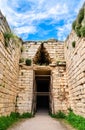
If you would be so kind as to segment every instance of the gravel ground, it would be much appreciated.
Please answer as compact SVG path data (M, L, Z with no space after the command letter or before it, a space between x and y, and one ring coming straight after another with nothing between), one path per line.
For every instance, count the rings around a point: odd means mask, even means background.
M47 112L43 112L41 111L39 112L35 115L36 116L30 119L26 119L19 122L12 126L12 128L7 129L9 130L73 130L69 128L71 127L68 127L64 124L59 121L54 119L49 116Z

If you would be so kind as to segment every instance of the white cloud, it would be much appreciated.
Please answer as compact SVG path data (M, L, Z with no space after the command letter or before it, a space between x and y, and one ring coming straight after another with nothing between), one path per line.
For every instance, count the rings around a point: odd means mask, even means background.
M57 34L60 41L61 39L64 40L66 39L66 35L69 34L67 33L71 31L71 23L69 23L71 22L67 23L61 27L58 27L57 29L58 33Z
M19 34L25 33L29 33L27 34L31 33L29 34L34 33L36 32L36 27L32 26L22 26L24 27L19 27L15 29L15 32Z
M76 15L78 11L84 1L85 0L80 0L80 2L75 6L77 7L70 7L70 2L76 3L77 0L73 1L68 0L60 0L62 1L56 0L23 0L2 0L4 1L0 0L0 9L1 9L3 13L6 17L11 27L14 27L14 30L16 30L16 33L20 35L21 35L23 32L26 39L27 35L36 33L38 30L37 28L40 23L45 20L50 19L51 19L51 24L57 23L57 22L61 20L65 20L65 22L63 26L60 26L56 29L58 30L58 34L57 34L59 39L65 39L67 32L69 32L71 29L71 24L74 18L74 14L70 13L73 9ZM25 4L25 2L27 3L28 2L30 3L30 7L27 6L27 4L25 5L23 7L23 3ZM18 9L21 8L21 9L25 8L25 11L19 12Z

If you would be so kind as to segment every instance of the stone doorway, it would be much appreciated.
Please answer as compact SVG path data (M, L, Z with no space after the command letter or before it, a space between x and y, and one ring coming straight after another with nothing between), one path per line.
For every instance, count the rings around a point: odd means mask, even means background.
M51 111L51 103L52 99L51 92L51 71L49 70L50 71L43 70L41 71L37 70L36 72L35 70L34 79L34 90L33 94L34 92L33 103L33 109L34 113L39 111L40 110L47 110L48 112Z
M36 75L36 99L37 97L36 102L36 108L37 110L44 109L49 109L49 93L50 89L49 91L50 80L49 76L45 75L40 76L42 75L39 76L38 78Z

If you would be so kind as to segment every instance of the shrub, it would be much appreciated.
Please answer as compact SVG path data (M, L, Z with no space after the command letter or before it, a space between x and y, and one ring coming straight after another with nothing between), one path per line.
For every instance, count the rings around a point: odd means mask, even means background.
M72 47L75 48L76 42L74 40L72 43Z
M21 53L25 50L23 49L25 48L21 47Z
M19 63L23 63L24 62L24 58L20 58L19 61Z
M8 116L5 117L5 116L0 117L0 130L7 130L8 127L12 125L12 124L18 120L19 119L14 116L13 117L13 112L12 115Z
M74 29L78 37L82 37L80 36L85 37L85 30L82 26L82 21L84 18L84 8L81 8L78 15L76 20L75 20L72 25L73 31ZM82 28L83 28L83 29L82 30Z
M82 25L78 24L75 26L75 30L78 37L81 37L80 28L81 30L81 26Z
M85 27L81 27L80 32L82 37L85 37Z
M75 128L78 130L85 130L85 118L81 116L74 114L72 109L70 108L69 107L69 111L68 115L66 115L62 112L60 111L56 114L51 114L51 117L56 118L61 118L67 120L69 123L70 124Z
M76 23L76 19L72 24L73 31L74 29L75 31Z
M67 115L66 119L73 127L78 129L79 130L85 130L85 118L82 117L78 115L76 115L72 112L69 112L68 117Z
M80 25L84 17L84 8L83 8L81 9L80 9L77 20L79 24L80 22Z
M2 35L4 35L5 42L5 46L8 47L10 38L14 38L14 37L13 33L9 32L6 32Z
M22 118L31 118L32 116L32 114L30 113L23 113L21 116L19 113L15 113L13 112L9 115L11 116L4 116L0 117L0 130L7 130L7 128L17 121Z
M25 63L26 63L27 66L31 66L31 59L26 59Z
M20 117L20 113L16 112L18 113L12 112L11 112L10 116L13 118L19 118Z
M65 113L64 113L61 111L57 112L56 114L52 114L51 117L56 118L60 118L64 119L66 117Z
M14 37L13 33L7 32L4 33L4 38L9 40L11 40L9 39Z
M28 113L24 113L19 117L24 118L31 118L32 116L32 114L27 112Z
M77 36L80 37L81 37L81 34L80 29L77 29L76 32Z

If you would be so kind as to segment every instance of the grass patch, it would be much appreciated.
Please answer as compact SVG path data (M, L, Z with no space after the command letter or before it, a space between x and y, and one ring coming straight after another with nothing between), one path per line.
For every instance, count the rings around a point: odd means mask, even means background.
M21 116L19 113L15 113L13 112L8 116L4 116L0 117L0 130L7 130L8 126L9 127L20 119L27 118L31 118L32 116L32 114L30 113L23 113Z
M67 115L66 120L75 128L77 128L77 130L85 130L85 118L75 114L73 112L69 112L68 117Z
M51 117L56 118L65 119L66 117L65 113L64 113L61 111L60 111L55 114L51 114Z
M51 117L56 118L60 119L58 118L63 119L69 122L69 124L70 124L75 128L78 130L85 130L85 118L81 116L74 114L72 110L70 108L68 115L65 115L63 112L59 111L59 112L55 114L51 114L50 113Z
M30 113L24 113L19 117L24 118L31 118L32 116L32 114Z

